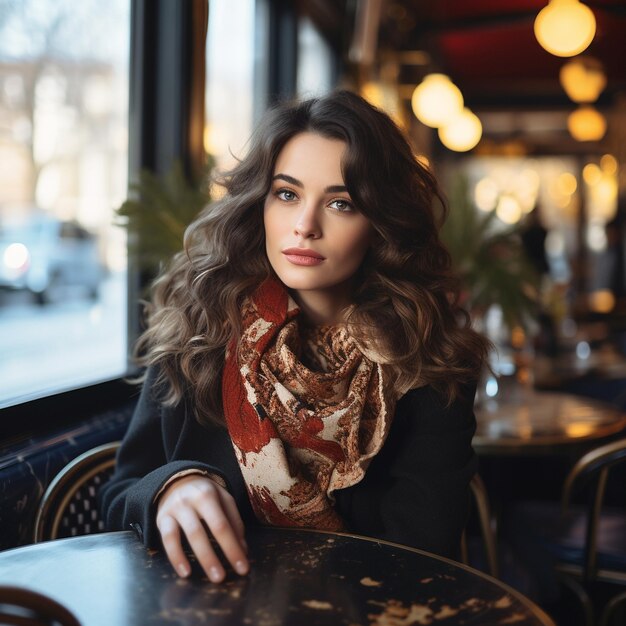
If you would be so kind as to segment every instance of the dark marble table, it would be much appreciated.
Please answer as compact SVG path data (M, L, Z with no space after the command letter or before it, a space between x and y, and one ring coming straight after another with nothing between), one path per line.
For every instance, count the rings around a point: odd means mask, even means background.
M0 584L22 585L45 594L67 606L85 626L235 625L274 626L290 625L407 626L415 624L488 626L492 624L553 625L552 621L525 597L488 576L454 562L397 545L347 535L298 530L260 529L247 532L252 572L242 579L231 571L223 584L213 584L204 576L196 562L190 579L178 579L162 552L147 551L131 532L108 533L60 540L0 552Z

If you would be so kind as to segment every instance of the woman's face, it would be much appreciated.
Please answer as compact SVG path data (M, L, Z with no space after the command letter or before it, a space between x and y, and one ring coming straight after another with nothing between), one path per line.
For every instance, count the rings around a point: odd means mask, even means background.
M304 297L343 295L350 292L350 281L361 264L371 241L373 229L369 220L355 208L345 186L341 169L342 158L346 145L343 141L326 138L314 133L305 132L295 136L285 144L276 161L271 188L264 205L264 220L267 256L275 272L284 284Z

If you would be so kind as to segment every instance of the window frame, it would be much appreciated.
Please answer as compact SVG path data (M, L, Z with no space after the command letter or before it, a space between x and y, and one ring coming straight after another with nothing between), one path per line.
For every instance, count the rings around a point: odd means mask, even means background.
M321 36L325 38L333 55L332 79L335 85L343 70L342 52L347 46L348 31L343 27L348 17L348 11L344 2L337 3L330 0L318 0L311 2L299 0L256 0L255 13L256 17L255 40L255 48L259 59L263 57L263 62L258 65L255 72L254 97L254 118L257 122L267 108L278 102L296 97L297 92L298 50L299 22L302 17L308 17L316 28Z

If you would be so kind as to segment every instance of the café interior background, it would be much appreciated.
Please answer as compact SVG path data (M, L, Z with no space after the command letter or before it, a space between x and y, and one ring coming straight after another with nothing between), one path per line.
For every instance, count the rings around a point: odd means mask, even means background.
M447 197L449 213L442 234L461 280L463 301L474 323L493 339L492 369L481 376L476 405L479 429L474 442L496 517L522 497L539 495L556 503L566 473L598 434L617 436L624 425L626 405L626 7L624 0L298 0L81 0L0 0L0 408L2 491L0 549L29 543L42 495L58 469L89 448L122 438L137 397L126 378L132 371L131 348L140 328L139 304L162 262L181 246L185 225L206 201L220 197L220 188L203 184L212 167L228 168L246 148L246 141L263 111L278 98L320 95L339 85L356 91L391 115L408 135L417 158L435 173ZM501 552L502 575L525 592L533 591ZM558 438L541 416L557 406ZM514 411L502 419L499 410L506 405Z
M448 242L465 285L467 305L476 321L503 348L494 363L500 373L531 376L519 363L547 354L568 353L586 366L596 346L612 358L626 350L624 264L624 165L626 145L625 8L621 0L565 1L517 0L505 3L480 0L426 2L413 0L277 3L217 0L210 3L205 57L203 146L218 167L228 167L243 149L260 113L275 95L260 84L270 71L263 53L270 5L281 5L285 15L280 37L293 43L290 58L282 59L283 95L316 95L339 85L351 87L391 114L410 136L417 156L439 176L450 203L450 224L464 223L465 237L460 246L451 227ZM124 374L133 329L127 329L127 231L116 211L126 199L129 165L128 111L131 2L125 0L108 3L24 0L0 5L0 207L1 211L0 334L0 406ZM524 251L538 277L513 268L518 258L507 259L499 276L488 273L501 252L485 235L505 235L529 230ZM551 36L575 39L580 30L582 41L549 43Z

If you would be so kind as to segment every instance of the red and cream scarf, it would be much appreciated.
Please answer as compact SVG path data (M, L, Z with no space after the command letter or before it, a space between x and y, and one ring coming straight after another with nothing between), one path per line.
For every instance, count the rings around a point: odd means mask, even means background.
M222 389L226 422L254 511L260 522L271 525L309 527L328 530L342 530L344 523L334 508L333 492L358 483L363 477L368 464L381 448L389 432L397 397L383 367L364 356L343 325L309 328L299 321L299 308L279 281L268 278L242 306L243 332L238 355L231 345L225 361Z

